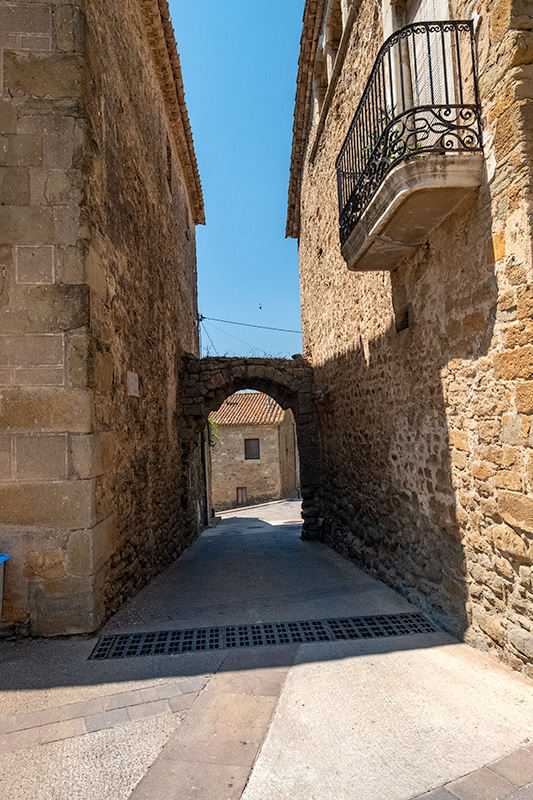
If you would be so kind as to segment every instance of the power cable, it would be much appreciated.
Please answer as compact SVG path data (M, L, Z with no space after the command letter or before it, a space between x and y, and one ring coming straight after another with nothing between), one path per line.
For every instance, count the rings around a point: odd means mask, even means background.
M274 327L264 326L252 324L233 321L224 320L215 318L211 318L200 314L199 317L199 321L201 322L205 319L212 321L242 326L262 329L275 331L286 332L301 334L301 331L294 330L290 329L285 329Z
M203 326L203 328L213 348L215 353L217 356L219 355L217 350L211 337L205 325L201 319L200 321Z
M262 352L265 356L269 356L265 351L250 344L236 337L221 329L214 325L210 322L209 324L215 329L220 332L224 335L229 337L248 347L252 350L256 352ZM207 328L203 322L204 329L207 334Z

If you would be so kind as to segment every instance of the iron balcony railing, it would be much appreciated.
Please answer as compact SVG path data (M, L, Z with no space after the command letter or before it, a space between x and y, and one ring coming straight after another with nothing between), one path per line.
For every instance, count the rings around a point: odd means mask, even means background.
M462 151L480 151L482 147L480 113L475 62L473 23L469 21L434 21L409 24L395 32L382 46L336 163L337 171L341 246L345 243L385 177L397 164L426 152L439 153Z

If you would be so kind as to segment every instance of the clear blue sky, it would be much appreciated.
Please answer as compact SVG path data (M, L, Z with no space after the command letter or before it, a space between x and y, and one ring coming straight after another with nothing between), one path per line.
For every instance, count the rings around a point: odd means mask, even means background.
M169 0L182 66L186 97L204 195L207 225L197 227L199 310L204 316L268 326L300 330L300 313L296 240L284 239L296 77L304 0ZM202 330L203 353L215 354L204 330L208 331L219 354L288 356L302 351L300 335L257 330L205 320Z

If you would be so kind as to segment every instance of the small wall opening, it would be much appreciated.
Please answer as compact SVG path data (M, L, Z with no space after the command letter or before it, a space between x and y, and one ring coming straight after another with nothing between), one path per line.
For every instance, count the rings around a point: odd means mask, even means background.
M393 313L394 319L393 321L395 333L399 333L408 329L412 324L412 306L409 301L408 290L406 285L398 274L394 273L391 281Z
M402 307L395 315L395 328L397 333L398 333L409 328L410 321L409 318L409 307Z
M325 54L322 49L318 49L316 57L314 76L313 80L314 102L314 114L315 122L318 122L325 99L328 87L328 74L326 58Z
M337 54L342 36L343 28L343 22L341 4L340 0L331 0L329 4L325 28L325 51L327 62L328 80L331 80Z

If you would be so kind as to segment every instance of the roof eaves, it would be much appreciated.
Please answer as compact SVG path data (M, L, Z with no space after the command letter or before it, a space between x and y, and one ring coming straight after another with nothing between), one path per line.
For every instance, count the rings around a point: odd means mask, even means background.
M234 427L241 426L239 427L273 426L278 426L281 420L243 420L241 419L236 421L218 421L219 427L230 426Z
M202 190L189 118L186 105L181 67L167 0L140 0L145 16L148 38L158 71L159 82L168 111L171 129L185 177L193 217L195 224L205 224L205 216Z
M242 426L270 425L277 426L283 419L284 411L275 400L260 392L251 392L249 393L237 393L231 396L215 411L211 413L210 417L216 420L219 425Z
M312 93L313 70L317 46L323 22L326 5L326 0L306 0L303 18L303 25L298 66L290 173L289 185L286 236L290 238L295 238L299 237L300 221L300 195L304 160L310 124Z

